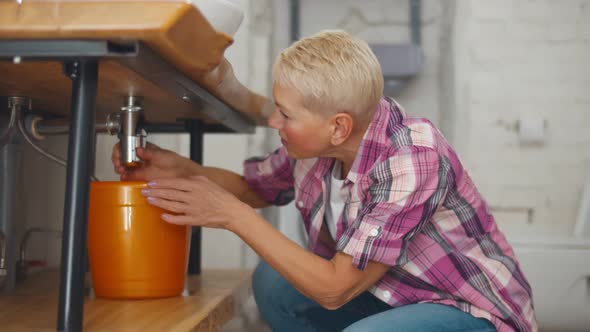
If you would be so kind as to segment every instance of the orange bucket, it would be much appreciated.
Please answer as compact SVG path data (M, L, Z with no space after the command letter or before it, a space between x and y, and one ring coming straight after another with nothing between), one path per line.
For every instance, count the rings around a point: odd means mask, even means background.
M93 287L97 297L124 299L137 299L170 297L180 295L184 289L187 265L189 241L189 227L170 224L161 219L163 210L147 203L146 199L141 193L141 189L148 187L145 182L91 182L88 224L88 248Z

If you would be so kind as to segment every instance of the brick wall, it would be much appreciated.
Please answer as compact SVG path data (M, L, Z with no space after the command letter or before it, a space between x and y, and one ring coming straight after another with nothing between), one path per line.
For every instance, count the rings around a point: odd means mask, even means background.
M493 207L499 223L511 233L570 234L576 217L583 183L590 174L590 32L590 1L510 0L494 1L475 0L453 2L452 52L453 82L451 121L447 129L476 182ZM525 145L520 143L516 123L521 118L543 119L547 125L543 144ZM530 224L524 208L534 209L534 216Z

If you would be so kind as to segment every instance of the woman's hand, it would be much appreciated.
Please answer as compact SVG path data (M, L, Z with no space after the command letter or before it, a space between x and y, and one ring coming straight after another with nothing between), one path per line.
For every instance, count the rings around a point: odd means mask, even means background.
M120 150L118 142L113 148L112 155L112 160L115 172L121 176L121 180L144 180L149 181L158 178L165 178L186 177L196 174L200 165L169 150L163 149L153 144L149 143L145 149L139 147L136 152L138 157L143 161L142 165L134 169L127 169L121 165L120 158Z
M162 215L162 219L173 224L200 226L231 229L230 225L243 215L255 210L242 202L233 195L203 176L194 176L189 178L157 179L148 184L149 188L142 190L142 194L147 197L149 203L171 212Z

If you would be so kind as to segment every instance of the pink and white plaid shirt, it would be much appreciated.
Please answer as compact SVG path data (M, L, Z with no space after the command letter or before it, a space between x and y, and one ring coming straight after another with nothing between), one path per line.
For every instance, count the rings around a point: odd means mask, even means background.
M283 146L267 157L248 159L244 165L244 175L251 188L267 201L276 205L285 205L295 199L309 236L309 250L328 259L338 250L352 256L355 267L362 270L370 260L387 264L392 268L368 291L393 307L424 302L450 305L470 314L491 321L499 331L536 331L537 327L534 315L531 290L512 249L499 229L484 200L477 190L454 150L434 125L426 119L409 117L396 102L388 98L382 98L362 141L356 158L340 192L346 203L337 224L336 242L332 240L324 221L324 215L334 160L329 158L296 160L289 158Z

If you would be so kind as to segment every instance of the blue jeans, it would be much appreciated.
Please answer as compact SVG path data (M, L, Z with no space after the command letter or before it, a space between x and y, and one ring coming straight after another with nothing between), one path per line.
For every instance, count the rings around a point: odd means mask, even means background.
M356 332L367 331L374 332L415 331L426 332L430 331L443 332L451 331L492 332L497 330L488 320L474 317L451 306L429 303L415 304L392 308L368 292L363 293L337 310L328 310L301 294L265 262L261 262L256 269L253 276L253 288L254 296L263 320L276 332L335 331Z

